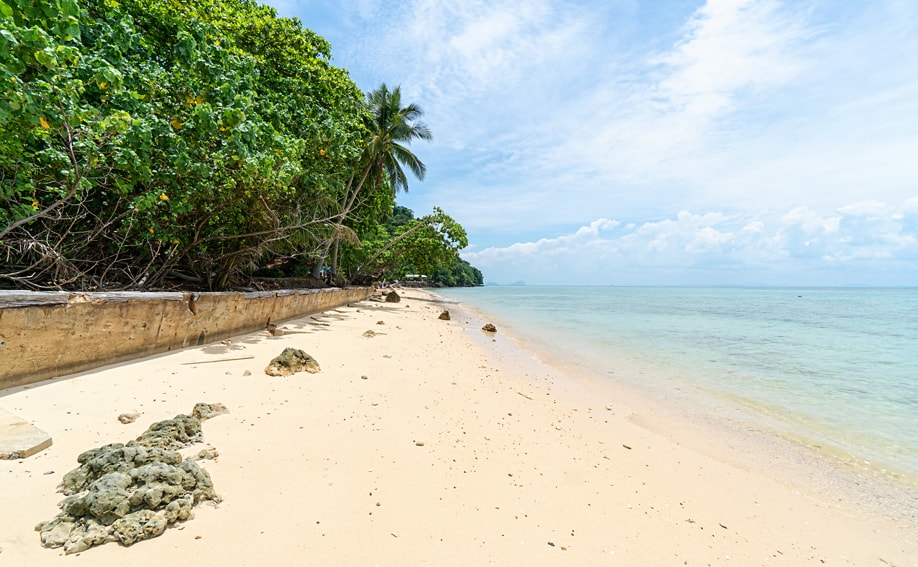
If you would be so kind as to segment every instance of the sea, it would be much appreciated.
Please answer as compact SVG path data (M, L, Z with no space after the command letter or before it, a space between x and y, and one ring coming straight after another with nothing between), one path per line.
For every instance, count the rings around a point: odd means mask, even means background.
M696 396L715 418L718 413L737 415L750 427L823 448L844 460L895 477L913 486L918 479L918 288L875 289L847 288L623 287L490 286L436 290L437 294L483 314L496 325L556 360L574 361L603 379L625 382L661 398L673 391ZM629 372L611 372L625 365Z

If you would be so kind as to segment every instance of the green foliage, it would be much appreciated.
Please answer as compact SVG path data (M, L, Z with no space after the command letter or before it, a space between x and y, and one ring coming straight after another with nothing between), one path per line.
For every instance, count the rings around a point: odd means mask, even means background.
M376 230L367 234L359 248L351 251L347 261L357 279L368 277L372 279L398 279L410 274L432 275L442 270L450 271L459 259L458 252L468 245L467 236L463 227L439 208L435 208L432 214L415 219L412 210L402 207L395 207L386 225L377 225Z
M440 210L419 220L407 209L395 207L395 192L408 189L404 167L422 179L426 168L405 144L431 136L416 104L402 105L400 89L383 86L365 96L343 70L330 65L330 44L294 19L279 18L274 9L249 0L0 0L0 221L0 285L39 289L161 288L177 285L219 290L242 283L256 267L283 258L320 267L330 251L349 274L429 273L454 263L466 240L465 230Z
M368 124L370 135L366 150L369 170L374 186L378 186L385 178L395 191L408 189L407 177L401 165L407 166L418 179L423 180L427 167L405 146L415 139L428 140L432 139L432 135L427 125L419 121L423 111L414 103L402 106L400 86L390 90L384 83L376 90L371 92L366 96L371 118Z
M0 90L0 250L14 260L4 276L25 287L103 287L155 285L179 267L208 288L223 287L264 254L302 249L311 240L307 229L322 222L324 203L333 202L363 151L365 112L362 95L344 71L329 65L329 44L294 20L277 18L273 9L250 2L223 0L195 3L131 0L52 1L4 0L0 8L0 81L9 87Z
M441 285L447 287L466 287L479 286L483 285L483 274L477 269L461 258L456 258L450 266L446 267L442 266L434 271L430 278L430 282L435 285Z

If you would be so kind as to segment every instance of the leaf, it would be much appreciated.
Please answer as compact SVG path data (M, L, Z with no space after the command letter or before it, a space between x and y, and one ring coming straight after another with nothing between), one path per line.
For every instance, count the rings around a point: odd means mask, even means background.
M40 117L39 121L42 128L46 129L50 129L50 125L47 120L43 117Z
M15 36L9 31L5 29L0 30L0 35L12 44L17 46L19 43Z
M37 62L48 68L53 68L56 64L56 59L45 50L38 50L33 53L34 58Z

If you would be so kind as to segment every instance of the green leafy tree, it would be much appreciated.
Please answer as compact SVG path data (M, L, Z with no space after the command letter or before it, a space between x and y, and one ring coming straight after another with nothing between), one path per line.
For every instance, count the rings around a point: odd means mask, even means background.
M472 266L462 258L456 258L450 266L442 266L435 270L429 279L433 285L440 285L448 287L466 287L479 286L483 285L483 274L476 268Z
M468 246L467 235L463 227L441 209L435 207L432 214L415 219L410 210L401 208L397 224L393 215L387 230L380 230L373 242L363 248L364 256L360 257L359 264L353 273L352 279L357 282L380 279L398 279L409 273L430 275L442 267L450 266L458 257L458 251ZM406 210L411 218L405 219Z
M279 18L273 9L250 0L45 0L0 0L0 149L0 285L36 289L158 289L175 286L212 289L240 286L257 267L278 258L319 259L320 266L334 245L333 266L342 262L352 275L393 274L408 269L427 272L451 263L466 239L464 229L440 210L419 220L407 209L395 207L395 193L408 188L407 171L422 180L426 167L407 147L415 140L431 138L417 105L402 103L400 89L389 90L385 85L364 96L343 69L330 65L330 44L294 19Z
M226 287L265 256L282 252L306 253L320 241L318 231L337 215L336 198L364 149L364 98L345 72L330 65L328 42L255 2L233 0L190 3L137 0L50 1L0 0L0 80L9 87L0 90L0 257L6 258L0 278L23 288L68 288L158 287L171 278L212 289Z

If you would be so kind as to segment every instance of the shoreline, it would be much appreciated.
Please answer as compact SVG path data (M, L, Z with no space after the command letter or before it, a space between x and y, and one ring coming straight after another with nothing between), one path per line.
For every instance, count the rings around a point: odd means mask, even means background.
M897 468L892 464L836 446L794 430L786 415L772 414L754 405L755 400L712 388L685 377L669 366L619 351L614 351L601 358L586 350L574 352L548 342L537 332L531 332L513 320L500 322L513 333L518 348L530 351L537 360L558 370L576 382L587 382L593 385L595 395L602 396L614 386L628 401L629 406L643 410L653 408L654 418L638 417L636 421L649 430L676 440L735 466L762 470L799 490L818 492L821 498L836 498L841 490L846 502L853 507L871 503L871 512L918 527L918 474ZM462 304L462 299L444 296L480 318L495 317L477 306ZM637 379L641 375L668 376L664 381ZM743 451L724 450L724 447L744 447ZM691 434L682 436L678 433L690 428ZM800 477L810 479L805 483L796 482ZM713 436L713 441L701 441Z
M53 434L54 446L26 460L0 462L5 480L0 489L6 512L0 519L0 560L35 564L128 562L141 565L172 561L239 564L379 564L384 565L573 564L781 564L918 565L916 528L800 493L757 470L734 466L642 426L631 414L653 420L655 408L630 407L622 389L547 365L500 330L491 338L476 330L485 322L424 291L405 289L401 304L362 302L285 324L300 333L274 337L265 332L234 337L229 345L210 344L0 393L0 405ZM69 557L41 547L32 526L57 514L55 487L83 450L135 437L152 422L188 412L196 402L223 403L231 412L204 423L204 443L215 447L221 456L205 463L223 503L195 508L196 518L129 548L108 544ZM283 347L296 345L314 356L323 368L319 374L271 378L261 370ZM124 426L115 418L128 410L142 413L137 422ZM443 307L457 311L451 322L436 320ZM255 358L209 364L204 361L241 355Z

